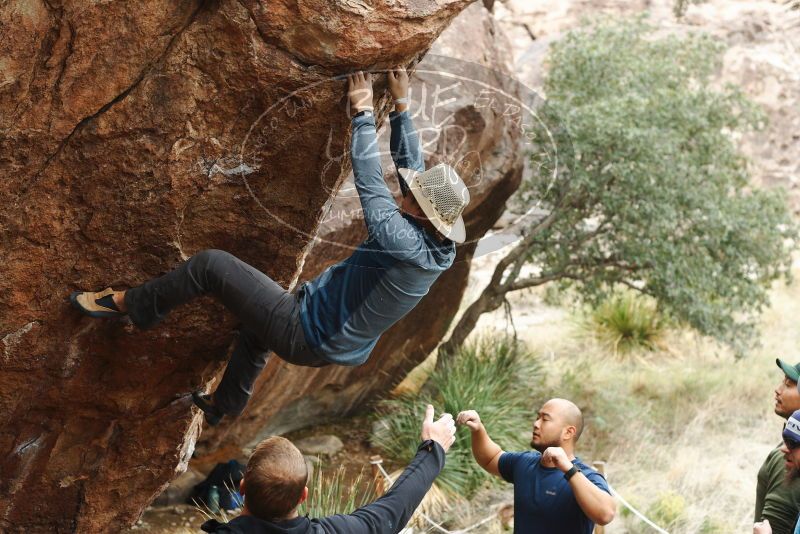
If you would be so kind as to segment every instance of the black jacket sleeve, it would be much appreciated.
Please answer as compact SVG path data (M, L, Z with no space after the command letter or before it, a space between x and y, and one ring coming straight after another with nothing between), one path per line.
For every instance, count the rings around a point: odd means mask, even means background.
M386 494L374 502L359 509L348 515L338 515L313 520L324 532L348 534L395 534L404 528L445 464L445 452L439 444L431 439L421 444L414 459L398 478Z

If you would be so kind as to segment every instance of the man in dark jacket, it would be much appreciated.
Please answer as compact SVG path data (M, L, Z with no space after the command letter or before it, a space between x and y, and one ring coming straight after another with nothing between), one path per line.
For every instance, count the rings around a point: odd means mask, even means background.
M383 534L396 533L402 530L444 466L445 454L455 440L455 424L451 414L445 414L434 423L434 407L428 405L421 433L422 441L414 458L385 495L348 515L338 515L312 519L298 514L297 507L305 501L308 495L306 484L308 473L302 453L290 442L282 437L270 437L260 443L250 457L240 488L245 500L242 514L226 524L212 519L202 525L203 531L211 533L294 534L340 533L345 534Z

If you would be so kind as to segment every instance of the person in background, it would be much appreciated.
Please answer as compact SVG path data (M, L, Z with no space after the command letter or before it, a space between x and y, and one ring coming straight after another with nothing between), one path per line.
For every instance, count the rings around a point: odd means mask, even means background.
M792 534L794 530L800 504L800 482L797 478L787 479L782 446L778 446L770 452L758 472L754 522L768 521L774 534ZM783 373L782 379L775 391L775 413L785 419L800 408L800 393L798 389L798 378L800 378L800 363L793 366L777 358L776 363Z
M239 492L244 496L244 506L241 515L226 523L212 519L202 525L202 530L211 533L240 534L315 534L331 533L352 534L392 534L400 532L408 522L445 464L445 455L455 440L455 424L451 414L444 414L434 423L434 407L428 405L422 426L421 443L414 458L385 495L350 514L311 519L306 516L300 516L297 509L308 497L307 468L303 455L290 441L280 437L269 437L257 445L248 462Z
M788 482L794 482L800 479L800 410L796 410L788 419L782 433L783 443L779 448L785 467L785 477ZM774 526L768 518L762 521L756 522L753 529L754 534L771 534L775 533ZM795 534L800 534L800 521L798 521L798 510L794 509L795 523L789 532Z
M574 403L563 399L551 399L542 406L533 425L531 444L535 451L507 453L490 438L477 412L471 410L458 413L457 423L466 425L471 431L473 456L479 465L489 473L500 477L514 485L514 532L522 534L592 534L594 524L605 525L612 521L616 512L616 503L603 476L582 462L573 452L584 427L582 412Z

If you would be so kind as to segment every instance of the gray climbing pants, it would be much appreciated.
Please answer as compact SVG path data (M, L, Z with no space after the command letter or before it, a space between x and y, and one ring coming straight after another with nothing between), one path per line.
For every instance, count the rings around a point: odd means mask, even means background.
M125 301L131 321L139 328L146 329L155 325L175 307L200 296L210 294L220 300L242 323L238 339L222 379L213 397L216 406L229 415L238 416L247 405L257 378L265 366L271 350L287 362L301 366L320 367L330 363L316 356L307 345L300 319L300 297L296 294L290 293L263 273L228 253L220 250L205 250L196 254L173 271L126 292Z

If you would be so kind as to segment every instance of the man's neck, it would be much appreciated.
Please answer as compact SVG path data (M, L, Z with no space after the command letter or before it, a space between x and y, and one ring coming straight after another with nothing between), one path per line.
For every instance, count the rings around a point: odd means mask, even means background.
M279 521L286 521L294 519L300 516L296 508L292 511L292 512L282 519Z
M409 213L405 212L408 216L418 224L431 236L439 243L441 243L446 239L436 228L430 220L424 217L419 217Z
M282 518L277 518L269 520L271 522L279 522L288 521L300 517L296 507L295 509L291 511L288 515ZM243 516L248 516L257 517L253 513L249 511L246 504L245 504L240 515Z

